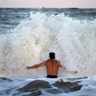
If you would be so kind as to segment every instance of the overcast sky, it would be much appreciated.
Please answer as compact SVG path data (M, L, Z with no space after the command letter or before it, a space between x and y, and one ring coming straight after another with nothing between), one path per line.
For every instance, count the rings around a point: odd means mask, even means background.
M25 8L26 7L31 8L29 7L34 8L39 8L41 6L45 6L47 8L66 8L67 6L67 8L71 7L86 8L96 8L96 0L0 0L0 7L5 7L3 8L8 7L21 7L19 8L24 7Z

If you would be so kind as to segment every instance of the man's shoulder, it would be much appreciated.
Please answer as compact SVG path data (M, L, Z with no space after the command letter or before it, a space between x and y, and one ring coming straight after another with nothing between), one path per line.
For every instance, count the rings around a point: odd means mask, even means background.
M59 60L55 59L56 62L59 62Z

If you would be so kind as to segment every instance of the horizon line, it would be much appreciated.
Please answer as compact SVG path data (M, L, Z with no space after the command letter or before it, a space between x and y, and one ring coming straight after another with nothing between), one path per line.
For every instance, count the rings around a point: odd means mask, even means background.
M73 8L74 9L96 9L96 8L92 7L47 7L42 8L36 7L0 7L1 8L27 8L40 9L53 9L51 8L56 9L56 8L59 9L65 9L63 8L68 9L69 8L69 9Z

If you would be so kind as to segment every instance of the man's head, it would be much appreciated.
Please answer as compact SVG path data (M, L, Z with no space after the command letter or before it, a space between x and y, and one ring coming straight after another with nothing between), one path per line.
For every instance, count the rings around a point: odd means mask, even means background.
M55 53L54 52L50 52L49 55L50 59L55 59Z

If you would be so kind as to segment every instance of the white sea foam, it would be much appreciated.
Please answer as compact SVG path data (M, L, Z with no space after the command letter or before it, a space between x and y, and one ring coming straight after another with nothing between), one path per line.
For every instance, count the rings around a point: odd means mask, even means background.
M20 23L14 30L11 30L12 33L1 36L0 37L0 74L2 75L14 77L45 77L46 75L46 68L44 67L32 70L26 70L26 66L31 65L33 65L41 62L44 60L48 59L48 53L53 50L56 54L56 59L60 60L62 65L66 67L69 72L60 67L59 71L58 76L61 77L89 76L96 74L96 20L92 21L84 20L79 20L68 17L67 18L64 14L52 15L47 15L43 13L36 13L30 12L30 17L23 20ZM74 71L77 70L78 74L74 74L70 71Z

